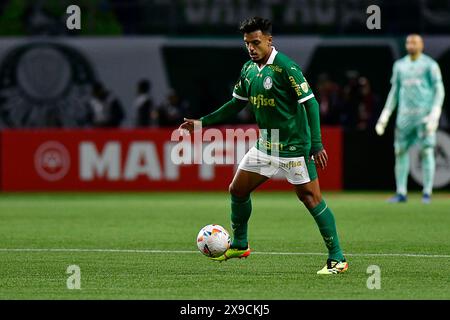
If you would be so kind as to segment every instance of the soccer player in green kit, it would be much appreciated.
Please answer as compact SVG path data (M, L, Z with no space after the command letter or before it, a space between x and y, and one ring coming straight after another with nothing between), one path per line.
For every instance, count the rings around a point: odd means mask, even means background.
M433 59L422 53L424 46L422 38L416 34L410 34L406 40L407 55L394 63L391 81L392 87L390 91L384 108L375 127L378 136L383 134L390 116L398 103L398 109L394 141L395 157L396 195L387 201L394 203L407 202L407 184L409 169L409 148L419 141L421 149L421 158L423 174L423 184L422 203L430 203L435 169L434 148L436 144L436 132L438 125L445 93L439 66Z
M307 208L315 220L328 250L328 258L326 264L317 274L337 274L348 270L348 265L340 246L334 216L321 194L315 164L323 169L327 166L328 157L321 140L319 106L298 65L287 56L277 51L272 45L272 23L266 19L255 17L241 22L240 30L243 34L245 44L251 59L243 66L240 77L234 88L232 99L217 110L197 120L188 118L179 128L191 132L198 126L208 126L223 122L231 116L236 114L250 103L260 130L260 136L255 146L250 149L241 161L229 189L231 196L231 223L234 237L230 248L221 257L211 259L218 261L246 257L251 253L247 238L248 222L252 209L250 193L281 169L288 181L292 184L299 199Z

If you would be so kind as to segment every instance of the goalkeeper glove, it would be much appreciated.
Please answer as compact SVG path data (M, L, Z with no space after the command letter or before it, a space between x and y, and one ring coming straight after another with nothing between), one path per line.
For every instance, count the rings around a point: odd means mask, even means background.
M380 136L382 136L384 134L389 118L390 115L388 111L384 110L383 111L380 116L375 127L376 133Z
M435 132L437 129L439 124L439 120L441 113L441 107L434 106L431 110L431 112L424 118L423 122L425 123L425 127L427 132L427 134L431 134Z
M427 134L431 134L435 132L437 130L439 123L439 118L433 115L434 114L430 114L424 118L424 121Z
M386 123L384 122L378 121L375 127L376 133L380 136L382 136L384 133L386 127Z

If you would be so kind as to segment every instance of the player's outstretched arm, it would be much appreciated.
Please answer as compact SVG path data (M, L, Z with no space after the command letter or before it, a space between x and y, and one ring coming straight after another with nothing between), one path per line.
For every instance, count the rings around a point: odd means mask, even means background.
M328 160L328 156L323 146L321 137L320 124L320 120L319 105L316 99L314 97L304 102L304 105L306 110L311 133L311 153L314 157L315 162L321 169L325 169L327 165Z
M209 126L215 124L222 123L230 119L234 115L238 113L247 105L248 101L241 100L233 97L232 99L223 105L215 111L199 119L201 120L202 126Z
M223 105L215 111L199 119L190 119L184 118L184 122L180 125L179 130L186 130L191 134L195 128L204 127L219 123L223 123L232 116L238 113L247 105L247 101L237 99L233 97L232 99Z

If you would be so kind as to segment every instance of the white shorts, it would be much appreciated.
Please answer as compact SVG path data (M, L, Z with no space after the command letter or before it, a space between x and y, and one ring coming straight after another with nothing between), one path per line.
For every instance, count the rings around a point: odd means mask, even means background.
M311 181L310 175L304 157L295 157L288 158L269 155L259 150L255 147L252 147L246 154L241 161L237 169L239 169L256 173L270 178L277 174L281 169L288 182L295 185L307 183Z

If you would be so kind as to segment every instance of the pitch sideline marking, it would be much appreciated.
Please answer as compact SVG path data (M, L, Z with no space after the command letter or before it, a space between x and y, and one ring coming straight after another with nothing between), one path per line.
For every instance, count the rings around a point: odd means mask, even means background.
M140 249L95 249L65 248L0 248L0 252L93 252L116 253L161 253L184 254L201 253L198 251L176 250L162 250ZM372 256L377 257L408 257L431 258L450 258L450 255L429 254L411 253L345 253L346 256L355 256L368 257ZM309 256L318 255L322 256L327 254L326 253L304 252L271 252L257 251L251 253L258 255L302 255Z

